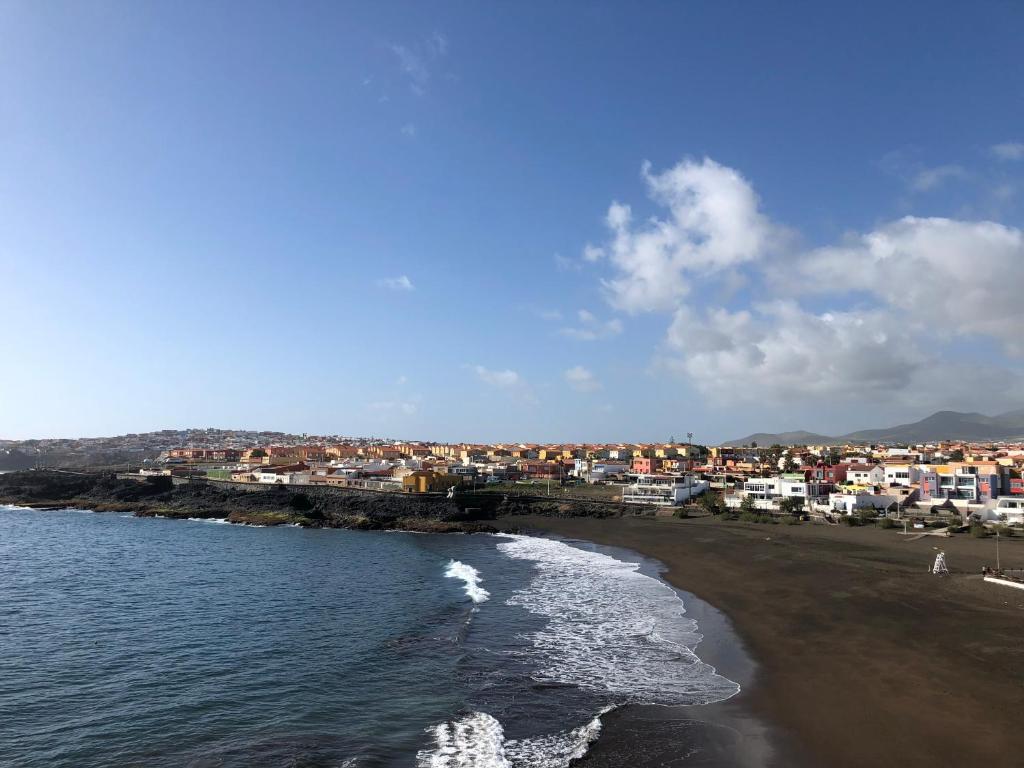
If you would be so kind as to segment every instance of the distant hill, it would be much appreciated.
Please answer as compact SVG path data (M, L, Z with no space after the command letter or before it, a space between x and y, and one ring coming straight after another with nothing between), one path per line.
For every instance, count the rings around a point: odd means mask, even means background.
M991 417L978 413L965 413L953 411L940 411L916 422L882 428L862 430L834 437L803 431L776 433L758 433L733 441L726 442L722 445L748 445L756 442L758 446L804 444L881 443L914 443L947 440L1003 440L1024 439L1024 408Z
M834 444L839 442L838 438L823 435L806 431L792 431L780 433L756 433L741 439L724 443L722 445L750 445L755 443L759 446L765 447L773 445L811 445Z

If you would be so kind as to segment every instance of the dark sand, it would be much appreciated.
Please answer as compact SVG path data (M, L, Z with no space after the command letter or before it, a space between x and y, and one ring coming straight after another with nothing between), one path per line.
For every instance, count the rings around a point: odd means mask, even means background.
M927 537L911 542L893 530L815 525L757 525L711 519L635 518L613 519L516 517L502 523L631 549L663 562L667 581L722 610L758 665L742 689L736 697L720 704L694 708L629 707L606 716L602 735L580 766L913 766L1023 766L1024 755L1024 591L983 583L979 571L995 560L995 540L958 535L950 539ZM696 652L729 676L731 661L714 659L715 615L694 615L710 641ZM1002 566L1024 568L1024 539L1001 539ZM926 572L938 547L946 550L952 577L936 577ZM684 744L701 746L688 757Z

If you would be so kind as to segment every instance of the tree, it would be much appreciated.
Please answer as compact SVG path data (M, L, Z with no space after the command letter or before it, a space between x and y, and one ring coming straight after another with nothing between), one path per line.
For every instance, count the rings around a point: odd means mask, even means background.
M741 512L748 513L756 513L756 505L753 497L748 495L744 497L740 505Z
M799 515L803 513L804 509L804 502L802 498L798 497L783 497L780 502L779 507L781 512L792 515Z
M699 497L699 503L706 513L713 515L719 514L722 510L721 505L717 496L709 491Z
M960 462L964 460L964 454L962 449L956 449L951 452L950 457L950 461Z

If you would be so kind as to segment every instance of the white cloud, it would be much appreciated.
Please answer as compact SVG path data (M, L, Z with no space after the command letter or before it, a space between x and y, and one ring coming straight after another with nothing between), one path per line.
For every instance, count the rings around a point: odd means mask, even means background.
M690 291L690 277L704 275L758 259L774 248L783 233L760 212L758 198L750 184L736 171L706 158L702 161L686 160L660 174L653 174L648 163L642 169L650 197L669 212L665 218L653 217L644 223L634 223L631 207L614 201L609 208L605 221L612 234L612 240L604 250L619 274L604 282L612 306L630 312L670 310Z
M430 77L430 74L421 56L406 46L395 44L390 47L397 58L401 69L410 79L412 83L421 87L425 86Z
M410 89L418 96L424 95L431 77L431 69L438 59L444 58L448 49L448 38L440 32L436 32L415 46L396 44L389 45L391 50L397 59L400 68L407 77Z
M565 371L563 377L570 387L579 392L591 392L600 388L600 384L595 378L592 372L582 366L578 365Z
M590 244L588 244L584 247L582 257L584 261L593 263L598 261L604 257L605 255L604 249Z
M413 291L415 287L409 277L404 274L396 277L384 278L377 280L378 286L392 290L399 291Z
M1006 142L994 145L990 149L991 153L998 159L1006 161L1011 161L1024 160L1024 143L1018 142Z
M655 362L686 377L712 401L749 403L907 403L918 407L986 407L1024 397L1021 364L986 356L985 342L998 341L1009 355L1024 357L1024 231L990 221L905 217L823 248L797 253L794 234L765 217L752 187L738 172L708 160L683 162L658 176L644 169L650 194L669 214L637 224L629 205L612 203L605 219L614 236L604 250L614 274L604 282L611 304L628 312L660 311L672 314L672 321ZM916 186L923 191L968 173L958 166L916 167ZM562 332L580 338L598 338L599 319L583 311L578 326ZM813 294L814 312L798 302ZM740 306L715 306L717 298Z
M579 324L574 327L563 327L559 331L562 335L579 340L590 341L616 336L622 332L623 328L622 321L616 318L605 321L600 320L592 313L585 309L581 309L577 313Z
M523 380L519 374L512 370L492 370L480 365L474 365L472 368L480 380L492 386L507 389L515 388L521 384Z
M718 308L700 316L684 307L677 311L667 334L665 351L658 363L687 377L712 403L751 406L784 404L798 409L805 402L831 403L844 409L858 403L869 417L875 408L896 404L917 410L956 408L997 410L1018 405L1024 397L1024 380L1019 371L989 364L943 358L938 347L883 311L809 313L792 302L780 301L733 313Z
M661 361L690 378L703 393L718 401L770 402L808 397L850 397L883 396L906 387L924 361L916 343L904 328L891 324L884 312L836 312L817 315L804 311L794 302L780 301L758 306L751 311L710 310L703 317L684 307L677 310L667 333L668 356Z
M434 32L428 40L426 44L431 53L436 57L444 56L447 52L449 43L447 37L443 34L439 32Z
M964 179L968 177L967 171L961 165L949 164L930 168L922 168L914 173L909 182L910 186L914 191L923 192L930 191L939 187L947 180Z
M553 258L557 269L561 272L574 271L578 271L581 267L580 263L570 258L558 253L555 253Z
M1020 328L1024 327L1024 234L1021 230L988 221L971 222L944 218L906 217L855 238L845 245L817 249L800 259L798 278L786 277L789 282L805 291L841 294L857 291L873 295L887 307L895 320L914 324L915 328L940 337L980 335L999 340L1012 355L1024 352Z
M416 402L406 401L390 401L378 401L370 403L368 407L373 411L395 414L414 415L418 409Z

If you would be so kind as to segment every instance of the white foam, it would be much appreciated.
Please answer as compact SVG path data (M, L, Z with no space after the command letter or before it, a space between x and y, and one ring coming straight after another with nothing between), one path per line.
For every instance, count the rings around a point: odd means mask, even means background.
M511 764L505 756L503 728L496 719L486 713L474 712L454 722L440 724L431 729L436 743L436 749L419 751L416 764L421 768L511 768Z
M449 578L456 578L464 581L464 590L466 594L473 602L478 604L487 601L491 594L480 586L481 578L479 572L471 566L456 560L450 560L445 571L445 576Z
M417 758L417 768L567 768L571 761L582 757L599 734L601 726L600 715L586 724L570 731L533 738L505 740L503 726L490 714L475 711L453 722L438 725L430 729L436 745L433 749L419 751Z
M186 519L189 521L209 523L218 524L230 524L227 518L202 518L190 517Z
M728 698L739 691L739 685L715 673L714 668L700 661L693 649L702 640L694 620L685 618L685 605L671 586L639 572L639 564L623 562L604 554L586 551L556 540L515 535L497 546L508 556L533 562L538 572L526 587L515 592L506 602L548 619L542 628L524 637L533 647L531 654L540 664L534 677L543 682L569 684L609 694L612 703L703 704Z

